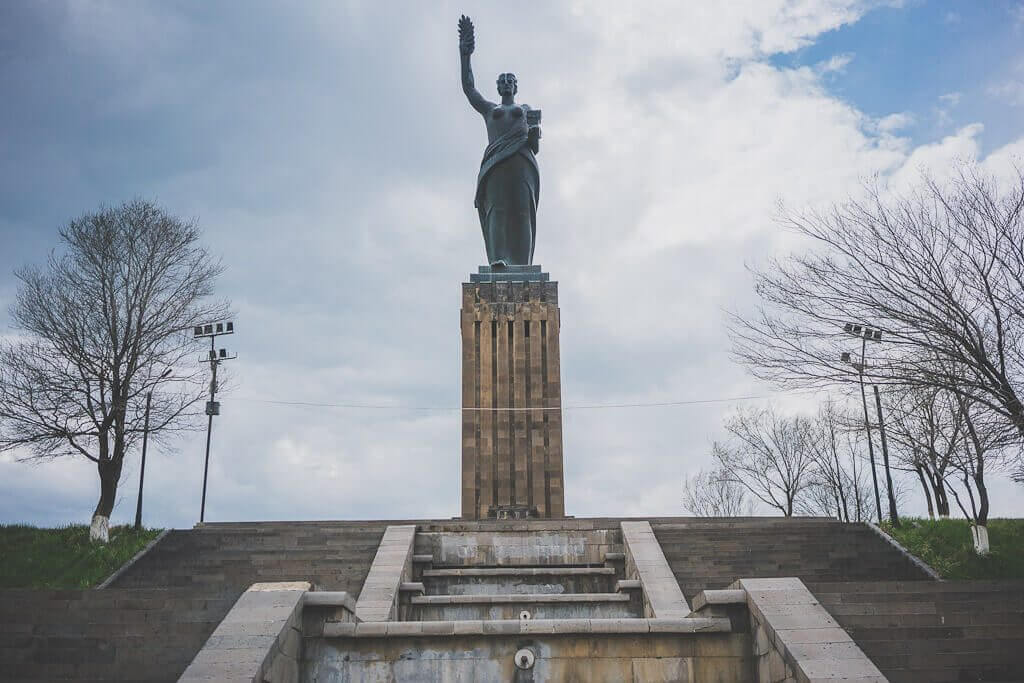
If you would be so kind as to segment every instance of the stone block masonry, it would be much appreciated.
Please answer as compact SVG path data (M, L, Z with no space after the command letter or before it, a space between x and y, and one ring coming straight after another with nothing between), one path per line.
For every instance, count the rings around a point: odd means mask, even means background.
M402 582L411 580L413 548L416 531L416 525L395 525L387 527L355 606L355 614L361 621L379 622L397 618L398 598Z
M621 526L624 546L626 553L626 577L639 579L643 591L644 617L685 619L691 611L649 522L645 521L622 521Z
M514 266L497 274L485 267L462 286L461 332L462 340L462 518L469 519L540 517L545 518L564 518L562 431L559 339L560 325L557 286L538 266Z
M299 683L302 657L302 626L301 617L303 596L310 588L309 582L254 583L237 601L178 680L182 683L261 683L266 680L278 683Z

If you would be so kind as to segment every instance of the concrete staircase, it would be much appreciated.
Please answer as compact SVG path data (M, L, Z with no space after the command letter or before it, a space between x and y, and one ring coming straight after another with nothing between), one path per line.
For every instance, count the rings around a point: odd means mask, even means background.
M172 681L177 678L244 589L257 582L310 581L320 591L345 591L359 597L386 527L396 522L278 522L217 524L169 534L103 591L0 591L0 679ZM1024 680L1014 656L1024 653L1024 587L1020 584L961 584L932 582L924 570L865 525L844 525L828 519L662 519L649 520L674 575L690 602L700 590L724 588L739 577L799 577L814 589L822 602L893 681ZM412 574L399 591L404 620L517 619L524 610L537 620L642 615L640 588L626 579L620 519L594 519L544 523L478 523L451 521L417 521Z
M950 683L966 681L1024 682L1024 581L879 582L810 583L809 587L822 604L893 683Z
M234 589L238 595L252 583L280 581L311 581L318 590L342 590L358 595L387 524L379 522L274 522L268 523L215 523L191 530L173 531L113 583L111 587L193 587L200 591Z
M220 594L197 597L191 589L48 590L0 590L0 680L86 680L175 681L235 601L236 594Z
M930 580L929 576L908 558L865 525L840 523L834 520L819 518L737 518L721 519L652 520L651 525L686 598L691 601L700 590L725 588L739 577L799 577L806 583L864 580Z
M627 618L643 616L639 582L624 580L621 532L612 528L598 531L558 533L533 538L514 531L486 533L475 531L417 533L415 545L413 581L404 585L399 618L409 621L444 621L467 620Z

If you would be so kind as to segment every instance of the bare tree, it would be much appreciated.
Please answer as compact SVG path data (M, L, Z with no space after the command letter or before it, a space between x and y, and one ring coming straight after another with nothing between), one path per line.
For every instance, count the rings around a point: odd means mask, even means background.
M830 398L822 403L814 420L808 444L815 465L804 499L800 501L799 510L802 514L833 516L844 522L859 522L869 519L872 506L870 474L860 460L860 454L863 449L862 429L858 419L846 411L842 405Z
M915 193L891 196L876 186L867 188L867 198L850 200L825 212L781 210L781 222L815 244L819 249L770 262L767 268L753 273L761 305L753 316L732 315L733 354L757 375L783 385L818 386L851 383L855 379L840 358L848 342L841 331L846 323L867 324L884 331L886 342L863 370L873 383L940 388L968 398L999 415L1024 436L1024 173L1019 168L1013 184L1003 187L971 166L963 164L948 185L924 175Z
M697 517L726 517L749 516L753 514L753 503L746 496L746 490L718 469L708 471L702 470L686 479L683 488L683 503L685 508Z
M897 469L915 473L921 485L930 516L950 517L950 504L946 479L951 463L963 437L963 415L951 394L940 389L929 387L896 387L888 391L885 401L889 415L889 434L897 453Z
M200 233L195 223L180 220L150 202L137 200L77 217L59 230L62 252L52 254L45 269L29 266L16 272L21 284L11 312L20 336L0 344L0 450L15 450L23 460L81 456L97 464L101 492L92 519L91 539L105 541L124 459L142 435L145 394L152 392L149 432L157 438L188 427L195 412L191 410L204 394L202 371L189 354L197 349L190 333L194 324L222 317L227 314L227 304L209 300L222 266L198 244Z
M726 420L725 428L729 435L728 441L713 444L713 454L726 478L742 486L755 498L765 504L778 510L787 517L793 515L796 500L810 484L814 466L813 452L810 445L812 424L803 416L779 416L773 408L740 410Z

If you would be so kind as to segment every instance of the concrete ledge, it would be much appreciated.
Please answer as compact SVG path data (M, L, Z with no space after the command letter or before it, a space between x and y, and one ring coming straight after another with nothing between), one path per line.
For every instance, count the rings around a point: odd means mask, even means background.
M645 617L679 619L685 619L691 612L690 608L655 536L649 522L623 521L621 526L626 557L625 569L627 578L640 580L643 588L644 613Z
M939 573L923 561L911 553L897 541L885 532L878 526L870 522L863 523L890 545L896 549L913 564L932 579L936 581L942 581L944 580Z
M385 622L397 618L397 605L401 584L411 579L413 550L416 533L416 525L387 526L356 604L356 616L362 621Z
M95 589L104 589L108 587L151 550L173 530L169 528L163 530L158 536L151 541L129 560L115 571L101 583Z
M224 618L179 679L179 683L195 683L217 681L248 681L259 683L268 680L278 683L297 683L299 679L299 663L301 659L302 637L300 619L304 596L310 588L309 582L255 583L242 595Z
M521 594L485 594L416 596L411 599L412 604L430 605L477 604L560 603L626 602L630 600L629 596L621 593L565 593L559 594L547 593Z
M619 592L630 590L638 590L642 589L642 584L640 580L632 579L623 579L616 581L615 590Z
M758 680L764 683L800 682L842 680L851 683L884 683L888 680L823 607L798 578L740 579L730 587L735 590L742 589L746 594L757 660Z
M478 635L499 636L533 634L586 634L590 633L613 634L660 633L681 634L714 633L731 633L730 623L727 618L697 618L675 619L584 619L484 620L416 622L329 623L324 625L323 638L381 638L417 636L456 635Z

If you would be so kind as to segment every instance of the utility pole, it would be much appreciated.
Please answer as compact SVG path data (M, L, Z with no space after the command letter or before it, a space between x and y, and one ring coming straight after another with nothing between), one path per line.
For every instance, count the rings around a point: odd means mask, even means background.
M864 376L866 368L866 341L881 342L883 334L881 330L853 323L846 323L843 328L845 332L861 338L862 342L861 358L859 363L852 362L849 353L842 353L841 360L854 366L858 372L868 440L869 456L871 462L878 520L882 520L880 500L874 454L871 438L871 429L864 385ZM900 526L891 474L888 449L879 390L877 384L872 383L878 417L889 508L889 520L893 527Z
M134 528L139 531L142 527L142 518L143 490L145 469L148 437L150 409L152 398L152 390L147 392L144 422L143 442L142 447L140 472L139 489L137 500L137 507ZM157 383L167 378L172 373L172 368L167 368L161 375Z
M140 471L139 490L137 500L137 507L134 528L139 531L142 527L142 516L143 488L145 469L150 411L152 393L150 390L146 397L146 404L144 422L144 428Z
M874 383L873 387L878 417L886 479L887 487L889 510L889 516L890 522L894 528L898 528L900 525L894 493L889 464L889 457L885 430L884 425L882 407L878 385Z
M215 399L217 388L217 369L221 362L234 359L237 355L228 355L227 350L221 347L218 354L215 344L215 339L217 335L233 334L234 330L233 322L229 321L195 326L194 331L195 338L210 337L210 349L206 358L200 358L200 362L209 362L211 370L210 398L206 405L206 412L208 419L201 504L200 523L205 521L205 508L213 417L220 414L220 404Z
M858 373L864 416L872 478L876 508L877 519L881 524L882 516L876 464L871 431L870 419L867 404L864 383L864 372L866 364L865 356L866 352L866 342L872 334L871 328L864 328L860 325L856 325L848 323L843 327L846 332L862 338L862 348L859 362L852 362L849 353L843 353L841 357L842 361L849 363L856 369ZM881 334L879 330L879 340Z

